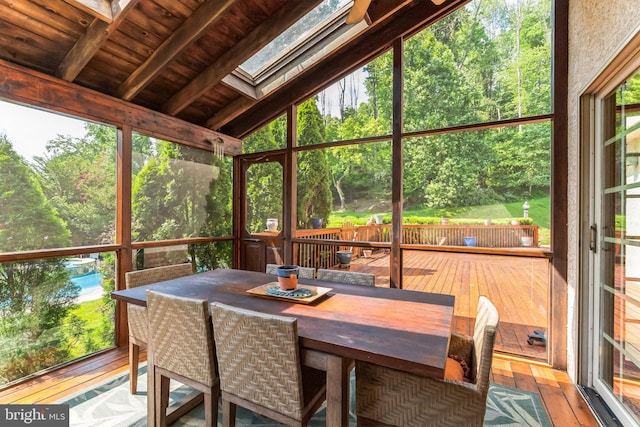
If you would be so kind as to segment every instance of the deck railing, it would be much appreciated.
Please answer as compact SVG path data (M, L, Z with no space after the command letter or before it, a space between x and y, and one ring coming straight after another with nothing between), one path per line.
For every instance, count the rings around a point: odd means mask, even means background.
M402 227L402 244L445 246L472 246L490 248L536 247L539 243L538 236L538 226L530 225L438 225L424 224L420 225L408 224ZM351 226L336 228L311 229L297 230L296 238L307 238L317 240L348 240L360 242L391 242L391 225ZM335 260L335 251L352 249L355 256L359 256L363 248L357 247L298 243L298 262L306 266L305 262L309 262L310 266L320 266L325 267Z
M403 225L403 244L439 245L460 246L472 246L492 248L531 247L537 247L539 243L538 238L538 226L528 225Z
M295 263L301 267L328 268L336 264L336 251L340 250L349 249L327 244L304 244L298 243L294 245ZM298 230L296 236L302 238L310 238L324 240L349 240L353 239L353 233L348 238L346 233L351 233L353 228L327 228L323 229L312 229Z

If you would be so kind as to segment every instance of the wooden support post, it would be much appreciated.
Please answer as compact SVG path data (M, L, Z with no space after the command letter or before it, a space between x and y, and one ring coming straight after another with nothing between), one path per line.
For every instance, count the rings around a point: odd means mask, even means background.
M116 243L120 245L116 255L116 290L125 289L125 273L132 270L131 235L131 222L132 210L131 206L132 186L132 128L128 124L117 129L117 184ZM127 316L125 304L118 302L116 309L116 346L128 346Z
M402 288L402 263L401 259L402 253L400 246L402 242L402 219L403 189L403 150L402 143L403 121L403 79L404 61L403 57L404 51L403 39L400 37L394 41L393 48L393 113L392 136L392 229L390 263L390 287Z
M297 144L297 109L295 105L290 105L287 111L287 148L284 169L283 232L283 240L282 245L285 264L294 264L293 244L291 240L296 232L296 213L297 209L296 186L296 167L297 163L296 158L297 153L292 150Z

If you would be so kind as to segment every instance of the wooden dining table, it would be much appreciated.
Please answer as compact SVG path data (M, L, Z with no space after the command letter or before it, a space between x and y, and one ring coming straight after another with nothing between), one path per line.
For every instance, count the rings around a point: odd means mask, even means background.
M309 304L254 295L246 291L276 281L276 276L258 272L230 269L219 269L131 289L112 292L112 298L126 303L146 306L146 293L148 289L173 295L203 299L270 314L283 315L297 318L299 339L303 363L327 371L327 426L347 426L349 406L349 369L355 359L439 379L443 378L452 326L454 296L397 289L362 286L300 278L299 284L331 288L327 294ZM148 401L153 402L153 382L152 349L148 349ZM148 425L153 425L153 410L148 412Z

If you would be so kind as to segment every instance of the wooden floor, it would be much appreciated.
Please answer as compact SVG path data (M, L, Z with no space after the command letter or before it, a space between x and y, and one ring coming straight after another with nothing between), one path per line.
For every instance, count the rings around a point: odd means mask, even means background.
M540 330L546 333L548 321L549 263L547 259L463 253L414 251L403 251L403 288L418 291L444 293L455 295L455 331L470 335L479 295L485 295L495 304L500 315L500 320L496 345L498 351L546 361L546 346L536 343L530 346L527 342L528 335L535 330ZM358 257L351 262L350 270L376 274L376 286L389 286L389 255L383 251L378 251L368 258Z
M586 403L566 373L536 363L506 358L496 354L494 358L492 382L538 393L554 426L599 426ZM52 403L128 370L127 348L117 349L23 383L0 391L0 404L17 404Z

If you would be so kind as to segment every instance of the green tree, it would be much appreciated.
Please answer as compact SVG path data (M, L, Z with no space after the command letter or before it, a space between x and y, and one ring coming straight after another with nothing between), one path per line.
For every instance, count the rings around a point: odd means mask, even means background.
M405 163L404 196L409 203L424 204L429 207L439 208L477 204L482 193L484 201L491 201L484 187L488 164L492 157L484 138L474 134L440 135L406 142L404 151ZM405 45L405 94L406 100L405 119L409 129L424 129L441 128L456 124L477 121L481 93L460 70L456 63L456 56L449 47L438 40L432 31L427 30L411 38ZM450 34L443 39L455 42L456 34Z
M519 200L539 194L548 194L550 183L550 149L551 131L550 124L544 123L518 128L507 128L496 134L493 139L493 149L501 160L490 167L488 178L489 184L508 199Z
M333 147L328 150L328 159L330 167L332 183L339 202L339 210L344 210L347 202L356 197L361 197L365 195L372 198L389 200L390 196L391 170L391 151L389 143L374 142L367 144L360 144L337 147ZM385 130L381 120L375 118L368 114L368 104L362 104L358 112L345 119L336 130L339 139L344 140L361 138L371 135L383 135Z
M7 140L5 135L0 135L0 201L2 208L0 212L0 251L7 252L64 247L70 243L70 234L64 221L60 219L57 212L50 202L46 199L36 178L22 158L13 149L11 143Z
M249 232L254 233L264 231L267 218L277 218L282 221L283 197L283 174L282 165L276 162L252 163L247 172L247 183L246 225ZM282 127L279 119L264 127L245 139L242 144L251 152L276 150L280 146L273 136L279 134Z
M0 265L0 382L12 381L67 360L69 356L66 336L61 327L63 320L80 290L70 280L62 260L54 258L34 261L4 263ZM13 149L6 136L0 135L0 203L2 207L0 214L0 247L2 251L22 251L54 247L67 247L70 243L70 234L52 206L47 201L35 177L23 160ZM35 236L47 237L44 241L40 239L34 240Z
M230 159L214 156L212 166L218 169L217 177L211 180L209 187L209 193L205 196L206 204L206 220L200 231L200 236L220 236L231 235L232 214L231 185L232 181ZM205 245L192 245L190 252L196 260L198 270L211 270L217 268L230 268L232 264L232 254L229 242L213 242Z
M148 161L134 180L132 192L132 210L134 218L134 234L137 240L159 240L199 236L200 230L206 219L205 199L209 191L210 182L219 170L212 166L214 154L165 141L156 141L157 155Z
M132 232L136 240L159 240L206 236L230 235L231 231L231 180L228 165L213 153L184 146L166 141L157 141L155 145L156 155L148 158L146 163L135 177L132 192L132 211L134 219L134 228ZM205 269L230 264L230 251L221 249L224 243L189 247L191 256L196 258L198 268ZM142 260L143 251L139 251Z
M85 246L115 242L116 190L116 147L117 139L115 127L92 123L85 123L85 136L78 138L60 135L47 143L45 155L34 158L38 178L48 198L54 205L71 230L73 246ZM115 268L115 256L111 253L103 253L98 264L102 279L103 295L99 311L99 327L81 325L80 319L72 314L65 322L65 329L76 356L80 350L88 353L113 346L115 341L114 328L115 303L110 296L110 292L115 289L115 280L113 272ZM139 151L144 151L143 145L148 144L138 138L134 138L134 147ZM137 168L135 160L133 167Z
M47 198L55 207L60 216L66 223L72 233L72 246L85 246L114 242L115 234L116 190L116 136L114 128L96 124L86 123L86 137L78 138L58 135L56 139L49 141L46 146L47 155L34 158L39 181Z
M548 113L550 109L550 0L544 0L483 0L472 2L405 42L405 131L444 128L461 124ZM548 190L548 179L550 167L548 126L520 126L515 134L511 129L489 132L470 132L425 138L406 139L404 154L404 196L407 203L414 206L424 204L430 207L453 207L495 201L520 199L529 193ZM358 109L358 125L366 121L366 115L380 117L382 123L390 123L392 110L391 56L387 54L376 59L365 67L369 74L366 81L369 110ZM352 125L347 118L332 134L348 137ZM349 194L355 187L345 177L340 183L344 193ZM346 169L332 161L332 173Z
M305 228L312 217L322 218L325 225L332 210L331 183L331 175L326 150L319 149L298 152L297 157L297 224L299 228ZM314 99L310 99L298 106L298 145L303 146L313 145L324 142L324 124Z

